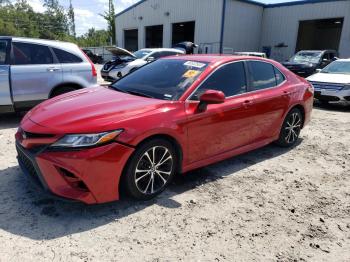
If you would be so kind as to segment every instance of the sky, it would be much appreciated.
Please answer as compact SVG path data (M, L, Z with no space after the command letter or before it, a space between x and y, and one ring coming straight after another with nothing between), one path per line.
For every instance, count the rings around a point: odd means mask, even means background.
M97 29L105 29L107 26L106 21L98 14L102 13L108 9L108 0L71 0L75 10L76 28L77 35L81 35L87 32L88 29L93 27ZM115 8L117 13L125 9L140 0L114 0ZM28 0L28 3L33 7L35 11L39 12L43 12L44 8L42 4L44 0ZM297 0L254 0L259 2L268 3L276 3L296 1ZM69 0L58 0L66 9L69 5Z

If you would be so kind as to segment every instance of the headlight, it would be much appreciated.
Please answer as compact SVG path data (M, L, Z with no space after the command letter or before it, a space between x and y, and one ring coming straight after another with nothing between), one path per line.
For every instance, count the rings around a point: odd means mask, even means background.
M95 134L81 134L67 135L62 138L55 143L50 146L53 147L75 148L84 147L88 147L101 145L113 141L123 130L120 129L115 131L110 132L106 132Z

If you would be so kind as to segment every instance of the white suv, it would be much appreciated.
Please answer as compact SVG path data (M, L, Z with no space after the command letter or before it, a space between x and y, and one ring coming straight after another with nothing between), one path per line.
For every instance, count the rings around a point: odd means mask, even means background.
M181 50L172 48L166 48L142 49L134 53L129 52L129 51L122 48L116 47L107 49L114 55L114 59L106 63L103 67L101 71L101 75L103 79L107 81L112 82L134 71L140 67L148 63L156 60L163 57L170 56L179 55L183 55L185 52Z

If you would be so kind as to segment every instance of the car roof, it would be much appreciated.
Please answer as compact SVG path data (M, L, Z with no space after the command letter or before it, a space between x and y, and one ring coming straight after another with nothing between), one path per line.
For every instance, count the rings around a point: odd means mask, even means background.
M246 60L252 60L271 61L265 58L249 56L230 55L222 54L224 55L216 54L196 54L194 55L170 56L162 59L172 59L185 60L202 62L211 63L224 63L233 61Z
M145 50L153 52L158 51L168 51L180 53L183 53L184 51L174 48L143 48L139 50Z
M0 39L8 39L14 41L19 41L29 43L33 43L47 45L55 47L62 47L69 48L76 47L76 44L68 42L59 41L55 40L40 39L34 38L21 37L13 36L0 36Z

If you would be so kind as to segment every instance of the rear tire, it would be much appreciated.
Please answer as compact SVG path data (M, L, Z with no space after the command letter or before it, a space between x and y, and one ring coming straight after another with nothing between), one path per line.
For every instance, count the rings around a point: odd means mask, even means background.
M51 98L64 94L70 92L75 91L78 89L75 87L69 86L66 86L62 87L55 89L52 93L50 97Z
M172 180L175 174L177 162L177 154L172 144L166 140L160 139L152 139L139 146L129 160L128 164L122 179L122 185L128 195L138 200L148 200L153 198L163 192Z
M294 145L298 140L302 126L304 119L303 121L303 116L300 110L296 108L294 108L286 116L281 129L279 138L276 142L279 146L284 147L290 147Z

